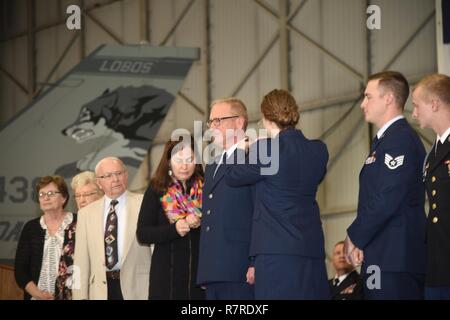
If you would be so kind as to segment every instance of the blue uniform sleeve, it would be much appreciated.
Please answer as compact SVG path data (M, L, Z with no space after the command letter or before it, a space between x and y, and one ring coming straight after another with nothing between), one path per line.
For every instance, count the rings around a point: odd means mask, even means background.
M271 146L270 139L264 139L256 142L251 145L248 153L245 159L245 163L238 163L232 166L226 176L226 182L229 186L236 187L254 184L266 178L266 175L264 175L262 169L271 166L268 162L273 160L271 156Z
M363 250L380 231L388 224L391 219L395 217L404 201L407 201L407 196L412 183L416 174L416 162L414 150L414 146L406 140L401 143L391 144L380 150L377 161L382 161L379 168L375 181L364 181L364 183L375 183L376 186L371 194L366 194L364 203L358 202L358 208L357 217L347 230L348 235L353 243L359 248Z

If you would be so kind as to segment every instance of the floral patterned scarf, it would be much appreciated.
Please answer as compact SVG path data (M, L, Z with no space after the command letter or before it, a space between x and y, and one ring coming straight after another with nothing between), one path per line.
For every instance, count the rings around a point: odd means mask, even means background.
M59 263L58 274L55 284L55 300L72 300L72 290L74 283L73 275L74 271L73 269L75 242L76 225L77 221L77 215L73 213L73 219L70 225L66 226L64 240L62 251Z
M202 203L202 192L203 182L200 178L196 178L193 182L188 193L183 192L183 186L179 181L175 182L168 187L167 191L160 199L164 211L170 223L174 223L180 219L184 218L191 214L195 214L200 219L202 215L201 211Z

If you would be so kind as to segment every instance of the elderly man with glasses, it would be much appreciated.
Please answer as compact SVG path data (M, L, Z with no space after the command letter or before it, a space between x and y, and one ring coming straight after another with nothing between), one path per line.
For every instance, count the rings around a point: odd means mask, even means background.
M106 300L145 300L148 296L149 275L150 267L150 247L140 245L136 238L136 225L143 196L127 191L128 173L122 161L114 157L109 157L101 160L95 168L96 182L105 195L101 198L79 211L79 220L77 228L77 245L75 251L75 271L79 272L73 295L75 299Z

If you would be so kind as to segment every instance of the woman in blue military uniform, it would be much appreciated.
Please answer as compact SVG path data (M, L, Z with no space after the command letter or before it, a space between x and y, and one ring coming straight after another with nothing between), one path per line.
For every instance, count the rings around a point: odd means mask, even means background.
M295 100L289 92L282 90L273 90L264 97L261 106L262 120L270 138L257 141L249 149L249 160L246 164L233 166L226 179L230 186L255 185L256 195L252 229L250 255L254 257L255 277L255 299L328 299L330 294L328 284L325 264L324 239L316 193L319 185L325 175L328 156L326 145L320 141L307 139L300 130L294 129L299 120L299 109ZM263 164L264 160L260 156L254 164L251 159L267 151L271 164Z

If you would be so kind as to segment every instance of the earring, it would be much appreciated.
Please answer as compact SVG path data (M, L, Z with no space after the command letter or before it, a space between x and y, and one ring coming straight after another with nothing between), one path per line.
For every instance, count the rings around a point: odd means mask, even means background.
M171 176L173 175L173 173L171 169L168 170L168 175Z

